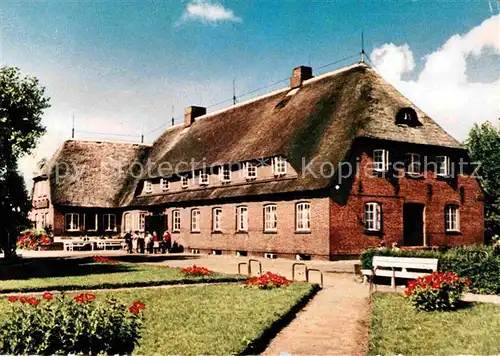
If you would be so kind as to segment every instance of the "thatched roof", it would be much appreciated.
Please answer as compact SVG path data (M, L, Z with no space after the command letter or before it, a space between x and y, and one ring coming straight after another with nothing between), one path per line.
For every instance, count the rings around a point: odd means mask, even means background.
M150 148L150 145L104 141L67 140L52 158L47 167L50 176L52 200L54 204L84 207L115 207L121 205L124 200L130 199L134 192L135 183L134 174L130 174L136 160L144 158Z
M299 173L298 178L279 180L274 182L241 184L236 186L212 187L166 194L134 197L137 181L131 182L124 188L123 180L114 180L112 184L106 184L94 191L95 182L109 178L101 173L90 174L85 182L77 185L82 191L65 194L65 185L60 197L72 202L75 197L79 206L84 202L127 205L152 205L172 202L285 192L315 190L329 187L330 178L316 178L307 172L301 175L303 157L308 162L313 161L312 170L318 172L321 162L330 162L334 167L345 158L355 140L362 137L452 148L461 148L460 144L431 119L363 62L305 81L298 90L285 89L197 118L190 127L185 128L183 124L169 128L156 140L150 150L129 147L120 162L133 159L134 154L147 153L143 158L151 163L150 171L153 177L160 177L158 167L163 164L162 175L167 176L183 172L175 169L165 170L165 162L175 168L179 162L198 162L194 167L213 166L278 155L284 155ZM413 127L395 124L395 117L399 110L408 106L415 110L422 125ZM101 149L89 152L94 145L86 145L87 149L82 149L81 158L75 148L68 151L76 162L97 161L104 159ZM78 146L77 142L71 141L73 146ZM143 179L152 178L144 174Z

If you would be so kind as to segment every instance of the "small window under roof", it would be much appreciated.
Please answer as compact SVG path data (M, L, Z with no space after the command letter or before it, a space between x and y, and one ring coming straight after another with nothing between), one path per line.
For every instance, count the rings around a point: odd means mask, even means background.
M419 120L416 112L414 109L407 107L408 108L403 108L399 110L396 116L396 124L398 125L417 126L421 126L422 124Z

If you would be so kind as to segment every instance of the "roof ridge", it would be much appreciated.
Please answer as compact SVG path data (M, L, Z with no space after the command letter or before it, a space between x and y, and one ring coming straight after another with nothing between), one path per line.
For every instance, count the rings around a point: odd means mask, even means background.
M80 139L76 139L72 138L74 139L69 139L64 142L72 142L93 143L104 143L115 144L130 145L134 145L150 147L153 145L149 143L132 142L128 141L110 140L104 140Z

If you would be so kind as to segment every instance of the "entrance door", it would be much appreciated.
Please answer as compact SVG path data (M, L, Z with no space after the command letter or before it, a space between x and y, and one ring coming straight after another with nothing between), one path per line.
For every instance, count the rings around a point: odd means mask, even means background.
M403 237L405 246L424 246L424 204L409 203L405 203L403 207Z

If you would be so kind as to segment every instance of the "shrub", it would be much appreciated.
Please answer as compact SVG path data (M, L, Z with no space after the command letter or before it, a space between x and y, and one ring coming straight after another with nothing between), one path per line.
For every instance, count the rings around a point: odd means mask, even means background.
M139 301L128 307L113 299L97 301L95 294L87 293L78 295L73 298L69 298L64 295L55 298L51 293L47 292L40 298L21 296L9 296L8 300L13 306L0 325L0 354L96 354L100 353L115 354L130 354L140 338L141 311L145 309L145 305Z
M189 275L194 276L207 276L213 274L213 271L210 270L204 267L193 265L194 266L184 268L180 271L182 272Z
M254 277L247 280L244 284L250 287L256 287L262 289L268 289L277 288L289 285L291 281L282 276L275 274L271 272L268 272L259 277Z
M364 251L361 255L361 264L363 269L372 269L372 256L414 257L429 258L436 258L439 260L438 267L438 271L451 271L456 273L461 277L471 279L470 292L480 294L500 294L500 255L493 246L475 245L459 247L452 248L444 252L433 250L397 250L384 248L378 249L369 249Z
M456 308L456 304L461 298L466 291L469 284L469 280L464 278L460 278L455 272L449 272L441 273L436 271L431 274L409 282L405 293L411 300L416 309L426 311L441 311L452 310Z

